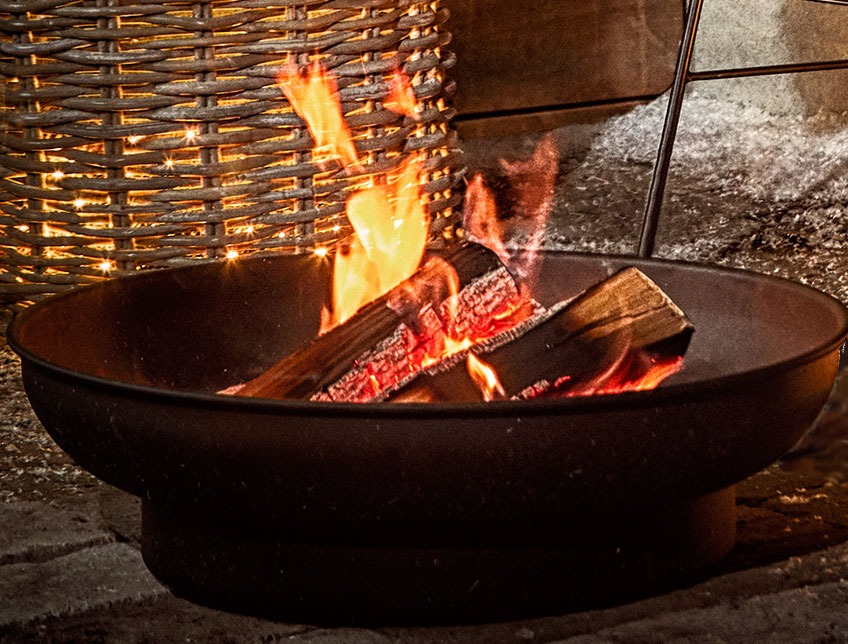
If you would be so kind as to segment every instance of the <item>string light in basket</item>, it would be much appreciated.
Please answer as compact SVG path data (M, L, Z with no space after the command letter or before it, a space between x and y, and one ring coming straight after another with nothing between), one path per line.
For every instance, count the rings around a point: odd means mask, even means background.
M110 277L139 268L164 266L212 256L239 260L253 250L284 249L333 258L333 244L351 228L336 210L338 195L357 188L366 174L378 175L383 186L387 158L406 153L413 118L441 122L443 115L432 110L443 81L419 89L427 70L441 61L431 58L441 40L425 37L437 27L419 28L417 24L438 24L421 13L437 15L436 8L415 2L411 30L427 42L414 43L414 52L398 52L395 43L354 23L350 37L361 50L362 70L336 65L336 58L317 50L304 57L340 72L345 98L343 118L360 149L364 172L340 172L335 162L324 169L316 163L313 141L298 124L274 126L272 144L264 117L219 122L216 109L197 111L181 105L213 104L231 100L229 85L167 84L167 96L177 89L180 96L173 105L151 85L137 83L134 75L114 73L102 77L104 95L121 97L105 111L119 113L115 128L99 127L78 138L77 131L89 131L89 114L103 111L101 91L79 95L80 112L62 112L74 121L43 129L25 127L28 121L51 123L63 106L63 92L47 92L42 101L3 106L26 116L9 118L2 134L14 144L0 158L0 174L7 184L18 183L23 205L36 176L46 197L37 222L29 223L29 208L23 207L0 223L0 251L34 259L21 269L25 282L44 284L45 293L110 272ZM11 56L5 83L16 91L23 91L21 77L35 87L50 82L55 66L66 69L65 51L54 51L54 33L43 31L41 14L19 14L0 8L0 40L13 49L20 33L30 33L20 56ZM87 88L101 47L138 47L147 19L133 17L131 25L117 23L108 31L79 28L73 56L94 58L67 72ZM291 111L266 69L306 70L300 65L303 42L293 42L294 50L276 51L244 74L254 76L256 115ZM324 28L345 31L348 19L330 27L323 0L305 10L284 10L293 23L318 21ZM380 13L380 23L409 35L410 29L394 22L405 19L405 9L365 5L361 17L370 22ZM383 97L410 113L401 121L386 113L377 126L364 114L384 102ZM249 223L243 213L229 209L231 192L238 195L245 212L281 213L282 221ZM177 53L170 63L176 78L193 78L194 62ZM0 293L27 299L30 289L3 287L16 277L0 268ZM181 20L182 9L151 14L150 29L159 34L161 20ZM294 153L275 156L272 169L251 171L277 145ZM221 3L221 17L210 19L210 30L221 21L223 39L229 31L230 3ZM414 144L428 161L441 149L435 138ZM138 61L139 71L158 73L161 61L152 58ZM393 70L403 65L416 70L407 87ZM115 247L132 251L126 258L114 259ZM69 12L79 1L57 0ZM317 186L312 197L300 193L309 184ZM33 46L41 53L33 60L24 53ZM454 218L453 204L438 211ZM360 98L357 87L375 84ZM159 40L156 51L168 49L169 43ZM42 259L58 259L43 270ZM199 242L186 244L185 236L196 236ZM441 162L434 166L453 169L453 163ZM420 106L414 100L416 90L423 95ZM217 218L207 223L207 211ZM221 235L230 246L221 246Z
M323 246L319 246L314 249L313 253L318 257L323 258L327 256L329 252L328 248Z

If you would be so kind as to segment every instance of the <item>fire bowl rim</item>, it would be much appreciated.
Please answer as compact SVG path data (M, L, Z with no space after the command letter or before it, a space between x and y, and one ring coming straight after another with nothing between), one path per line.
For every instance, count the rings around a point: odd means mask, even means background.
M465 416L470 413L486 417L518 412L529 415L549 414L553 411L580 413L601 409L613 411L621 409L655 405L659 401L673 402L690 398L693 394L706 395L728 390L740 383L772 378L776 374L810 363L842 347L848 339L848 307L830 294L788 278L741 268L661 258L645 259L623 254L605 254L545 249L544 254L581 257L604 262L635 261L643 265L680 266L687 270L742 276L792 289L816 298L832 312L835 320L840 320L839 331L812 350L772 364L736 373L703 378L696 381L665 383L650 391L621 392L616 394L485 402L379 402L359 403L246 397L194 390L158 387L102 377L69 368L40 357L27 349L20 336L28 318L56 302L77 297L92 289L102 288L112 282L151 279L162 273L193 272L223 262L206 262L126 275L76 288L50 296L21 311L12 319L6 331L7 344L22 359L69 379L81 381L99 388L127 392L144 397L162 398L172 402L201 403L208 408L223 407L234 410L272 412L283 408L288 413L310 415L319 409L323 416L383 418L407 417L412 411L416 416L435 417ZM258 255L239 260L242 265L246 262L273 260L273 256Z

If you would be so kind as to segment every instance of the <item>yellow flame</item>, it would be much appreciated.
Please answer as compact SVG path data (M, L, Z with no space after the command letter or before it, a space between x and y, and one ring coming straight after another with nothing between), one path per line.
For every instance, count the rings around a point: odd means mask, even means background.
M420 196L419 175L419 163L413 159L403 164L387 186L375 186L352 193L347 200L347 214L356 234L337 252L334 267L333 307L331 325L341 324L365 304L385 293L413 274L419 265L425 249L429 227L429 218Z

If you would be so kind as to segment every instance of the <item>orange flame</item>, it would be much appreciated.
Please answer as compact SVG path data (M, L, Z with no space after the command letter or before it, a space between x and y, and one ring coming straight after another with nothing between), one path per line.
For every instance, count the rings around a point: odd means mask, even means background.
M503 242L503 230L498 215L494 192L485 184L482 175L478 174L471 179L466 191L463 214L463 227L467 236L472 240L487 247L495 253L504 264L508 265L509 254Z
M331 157L339 159L345 167L359 167L359 160L349 127L342 114L337 84L334 78L326 72L321 64L316 61L310 67L304 76L298 69L293 67L282 74L278 79L281 89L296 113L304 120L315 143L315 151L317 155L326 154Z
M412 87L407 76L398 70L394 70L388 78L389 88L389 93L383 104L388 109L396 113L408 116L418 120L420 107L416 98Z
M540 141L530 158L514 161L500 161L512 193L513 216L509 221L509 236L515 239L520 250L513 251L508 265L512 271L527 288L534 287L538 271L538 259L552 206L558 168L559 152L553 136L549 134Z
M491 249L520 281L525 289L532 290L538 270L538 257L552 205L558 167L558 149L553 136L549 135L541 140L530 157L515 161L500 161L501 169L508 186L504 193L511 207L509 212L502 213L498 211L494 192L484 184L480 175L476 175L468 186L463 214L463 228L469 238Z
M478 357L473 352L469 351L466 355L466 361L468 372L471 378L479 388L483 396L484 401L489 402L493 400L506 398L506 394L497 374L493 368Z
M613 394L632 391L644 391L654 389L670 376L681 371L684 365L684 359L680 356L676 356L664 358L656 358L641 352L629 352L602 374L588 382L579 384L576 388L570 389L564 394L569 397Z
M676 356L662 360L656 359L651 359L651 363L648 371L637 377L628 379L614 387L607 386L602 393L615 393L627 391L644 391L654 389L662 383L667 378L682 370L684 362L683 356Z

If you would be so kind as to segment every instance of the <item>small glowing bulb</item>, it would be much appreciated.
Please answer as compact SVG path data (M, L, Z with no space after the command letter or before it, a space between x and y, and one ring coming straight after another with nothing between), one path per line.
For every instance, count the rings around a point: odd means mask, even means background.
M286 237L286 233L285 231L281 231L277 236L279 237L277 238L283 239Z
M61 180L65 176L63 172L62 171L57 169L50 175L54 180Z
M246 232L248 235L252 235L254 232L254 226L252 225L248 225L246 228Z
M165 167L169 169L173 169L174 165L174 163L173 159L169 158L167 158L164 163Z
M86 201L84 198L80 197L74 200L73 205L78 209L82 209L86 205Z
M322 258L327 256L329 251L327 247L318 247L314 249L314 254L317 256Z
M185 132L185 137L187 141L191 142L195 140L197 136L197 131L193 128L187 128Z
M135 145L141 141L142 137L143 136L137 135L130 135L127 139L127 140L131 145Z
M339 232L341 230L341 226L339 225L335 225L334 227L333 225L332 231L335 233Z
M240 253L236 250L228 250L226 254L226 259L230 260L234 260L238 258Z
M105 260L99 264L98 267L103 273L108 273L112 271L113 267L112 261Z

